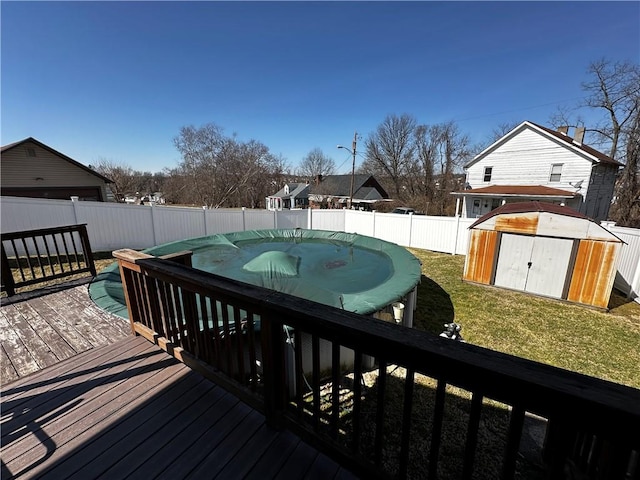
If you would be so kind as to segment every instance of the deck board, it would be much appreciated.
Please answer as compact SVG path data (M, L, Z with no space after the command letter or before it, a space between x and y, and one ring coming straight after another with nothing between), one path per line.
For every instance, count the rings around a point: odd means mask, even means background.
M15 298L4 299L0 311L0 345L6 355L1 355L0 381L3 385L20 377L30 375L41 369L90 349L115 342L130 335L129 321L103 311L89 298L87 284L77 285L71 283L68 288L59 287L53 290L44 289L41 295L31 291L25 300L17 302Z
M289 432L274 430L267 426L263 415L240 402L237 398L177 361L143 338L130 336L116 343L92 349L2 386L2 445L0 452L3 479L14 478L111 478L275 478L297 479L310 475L314 478L331 478L336 475L354 476Z

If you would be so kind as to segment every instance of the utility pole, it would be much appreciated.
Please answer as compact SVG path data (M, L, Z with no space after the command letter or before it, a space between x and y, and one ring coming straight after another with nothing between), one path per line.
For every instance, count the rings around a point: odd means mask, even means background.
M350 190L350 195L349 208L352 208L354 188L354 183L355 167L356 157L357 135L357 131L355 131L353 140L352 145L352 158L353 156L352 167L351 179Z

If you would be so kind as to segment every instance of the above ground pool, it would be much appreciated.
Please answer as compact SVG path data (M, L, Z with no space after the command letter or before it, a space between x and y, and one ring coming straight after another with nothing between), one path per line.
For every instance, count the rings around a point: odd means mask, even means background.
M365 315L381 311L411 294L421 279L420 261L403 247L371 237L341 232L297 229L291 230L280 229L237 232L196 238L169 243L148 249L143 252L156 256L188 250L193 252L192 267L219 275ZM126 318L128 316L118 268L116 263L99 274L89 287L90 296L102 309Z

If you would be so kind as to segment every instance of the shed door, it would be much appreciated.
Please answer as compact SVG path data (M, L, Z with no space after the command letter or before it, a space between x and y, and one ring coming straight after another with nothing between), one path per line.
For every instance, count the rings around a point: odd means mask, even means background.
M567 239L528 236L503 233L501 240L494 284L497 286L530 292L536 294L558 298L562 297L563 290L573 247L573 240Z
M525 290L532 293L561 299L567 274L573 246L573 240L569 239L541 237L535 237L531 259L531 264Z
M525 290L527 280L528 268L527 263L530 259L535 237L503 233L501 237L497 264L494 285L501 287L519 290Z

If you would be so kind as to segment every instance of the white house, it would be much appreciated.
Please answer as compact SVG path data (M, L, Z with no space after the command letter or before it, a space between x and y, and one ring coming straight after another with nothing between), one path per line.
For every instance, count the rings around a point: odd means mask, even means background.
M503 204L526 201L541 201L570 207L596 221L606 220L613 195L617 172L621 164L608 156L582 143L584 135L584 128L577 128L573 138L569 136L567 127L555 131L531 122L525 121L484 150L465 166L466 176L465 190L452 193L458 197L456 212L467 218L478 218Z
M303 208L308 206L309 183L288 183L279 191L273 195L266 197L266 206L268 210L277 211L281 211L282 209Z

